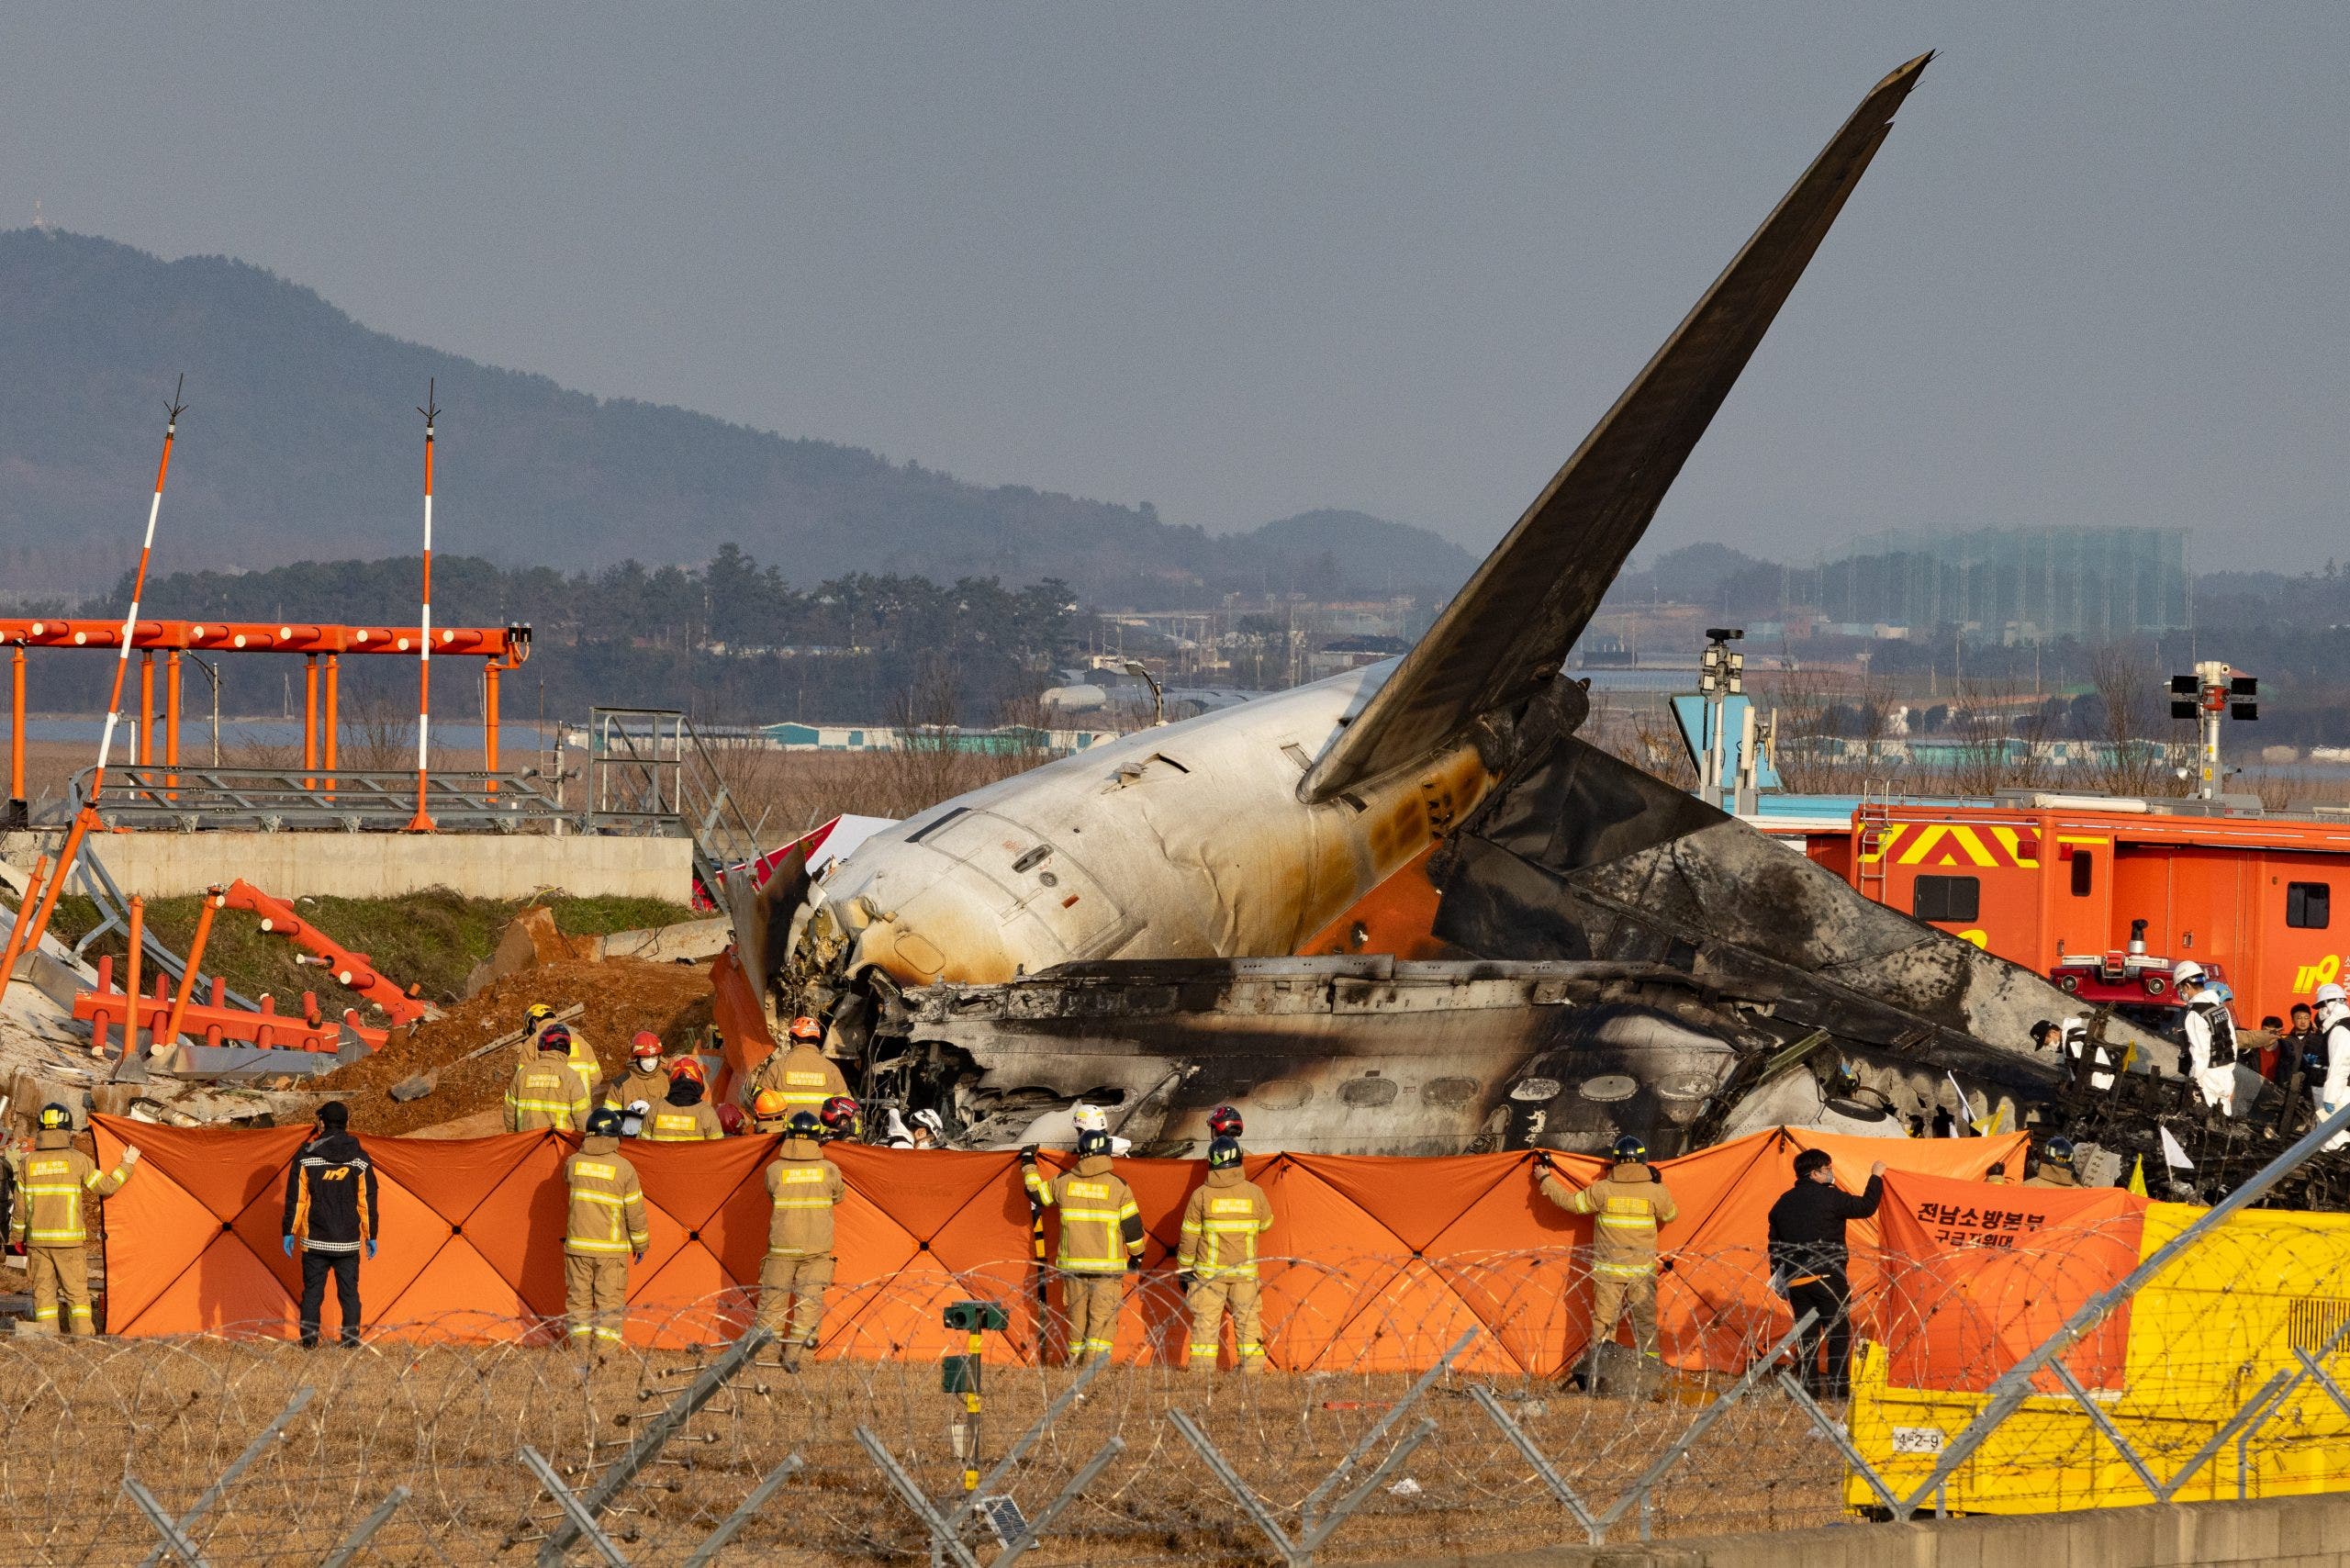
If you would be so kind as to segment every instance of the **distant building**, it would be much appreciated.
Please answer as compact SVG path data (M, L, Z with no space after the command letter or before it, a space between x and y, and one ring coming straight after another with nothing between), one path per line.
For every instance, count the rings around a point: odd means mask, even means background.
M1071 753L1116 738L1116 731L1006 725L990 729L972 729L955 726L919 729L912 736L892 725L824 725L788 722L760 726L757 733L763 744L773 750L886 751L919 748L1001 755L1037 752Z
M2063 526L1891 537L1882 551L1848 556L1821 567L1817 581L1819 610L1841 632L1884 636L1895 627L1923 637L1956 625L1994 642L2035 642L2070 637L2092 644L2189 625L2184 529Z

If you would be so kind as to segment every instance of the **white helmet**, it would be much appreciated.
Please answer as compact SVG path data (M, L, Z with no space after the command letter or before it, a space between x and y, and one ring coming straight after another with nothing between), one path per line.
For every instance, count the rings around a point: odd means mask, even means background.
M2350 1001L2350 993L2345 993L2344 987L2338 983L2327 983L2317 987L2314 995L2314 1002L2321 1006L2328 1004L2343 1004Z
M2174 966L2171 976L2174 986L2182 986L2191 983L2200 984L2205 982L2205 971L2199 964L2190 960L2180 962Z
M918 1126L926 1127L934 1134L943 1134L943 1121L938 1113L929 1109L912 1111L910 1121Z
M1102 1108L1080 1103L1072 1106L1070 1114L1073 1125L1079 1132L1109 1130L1105 1111Z

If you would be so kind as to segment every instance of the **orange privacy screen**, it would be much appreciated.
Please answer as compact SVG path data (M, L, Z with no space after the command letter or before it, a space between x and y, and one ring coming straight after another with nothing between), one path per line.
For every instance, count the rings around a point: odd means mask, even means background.
M1470 1370L1556 1373L1582 1353L1589 1334L1588 1219L1572 1216L1538 1195L1528 1153L1432 1159L1280 1155L1248 1161L1279 1217L1262 1244L1269 1360L1288 1370L1407 1370L1429 1364L1471 1326L1485 1330L1460 1364ZM381 1253L362 1269L367 1325L408 1338L552 1341L563 1305L563 1162L576 1140L543 1132L459 1141L368 1137L383 1212ZM131 1182L106 1204L108 1328L117 1334L291 1333L300 1272L278 1247L285 1178L307 1131L177 1129L97 1117L102 1161L134 1139L145 1155ZM1029 1214L1013 1155L834 1147L850 1193L837 1212L838 1269L823 1334L825 1356L928 1358L949 1347L939 1309L970 1294L1002 1300L1015 1319L990 1353L1032 1360L1037 1348ZM1803 1148L1828 1148L1844 1185L1857 1190L1875 1159L1899 1170L1881 1215L1904 1271L1953 1268L1916 1218L1919 1204L1942 1192L2020 1193L1977 1181L1995 1160L2020 1167L2023 1135L1949 1140L1874 1140L1773 1130L1658 1166L1681 1208L1661 1240L1675 1262L1660 1283L1660 1325L1666 1359L1684 1368L1737 1371L1787 1327L1786 1306L1766 1289L1765 1217ZM652 1245L631 1276L631 1339L680 1347L733 1337L748 1323L770 1215L762 1178L775 1141L745 1137L702 1144L628 1144L647 1198ZM1182 1210L1204 1167L1197 1161L1131 1159L1117 1168L1135 1189L1150 1238L1119 1339L1122 1358L1180 1359L1181 1305L1171 1279ZM1905 1323L1947 1300L1878 1283L1874 1223L1852 1226L1864 1330L1874 1303L1899 1301ZM2016 1291L1991 1279L1971 1284L1975 1312L2002 1313ZM1601 1160L1561 1155L1560 1174L1577 1185L1599 1174ZM2032 1323L2007 1338L2026 1346L2052 1302L2031 1290ZM2105 1281L2066 1275L2067 1296ZM2125 1194L2090 1193L2094 1202L2138 1204Z

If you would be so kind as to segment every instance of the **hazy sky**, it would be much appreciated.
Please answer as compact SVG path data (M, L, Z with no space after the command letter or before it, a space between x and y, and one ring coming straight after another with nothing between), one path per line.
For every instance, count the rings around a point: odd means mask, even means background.
M517 6L117 7L83 2L0 20L0 226L33 217L172 255L227 252L313 286L371 327L597 392L675 402L762 428L862 444L971 477L1158 504L1166 518L1224 530L1330 504L1428 524L1478 548L1498 536L1874 81L1910 54L1941 50L1852 203L1666 505L1651 542L1717 538L1795 561L1879 527L2084 521L2189 526L2197 563L2297 569L2350 551L2345 464L2350 7L1752 6Z

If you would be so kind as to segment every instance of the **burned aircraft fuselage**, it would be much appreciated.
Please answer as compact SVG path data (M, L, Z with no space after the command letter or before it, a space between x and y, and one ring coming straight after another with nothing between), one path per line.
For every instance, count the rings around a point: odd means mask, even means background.
M1878 84L1420 642L1404 658L1091 749L935 807L868 841L818 879L779 876L773 910L738 894L738 929L789 1005L821 1013L868 1094L939 1110L964 1141L995 1145L1052 1138L1080 1099L1104 1105L1123 1136L1166 1152L1196 1146L1214 1103L1242 1106L1255 1148L1430 1153L1527 1144L1588 1149L1633 1131L1662 1151L1704 1144L1752 1113L1806 1100L1797 1074L1851 1062L1882 1103L1888 1134L1935 1107L1965 1118L2048 1093L2060 1069L2030 1050L2028 1025L2065 1009L2045 981L1866 900L1799 856L1577 739L1586 695L1558 672L1571 647L1873 157L1925 62L1919 59ZM1388 905L1426 912L1402 964L1362 953L1350 911L1397 891Z

